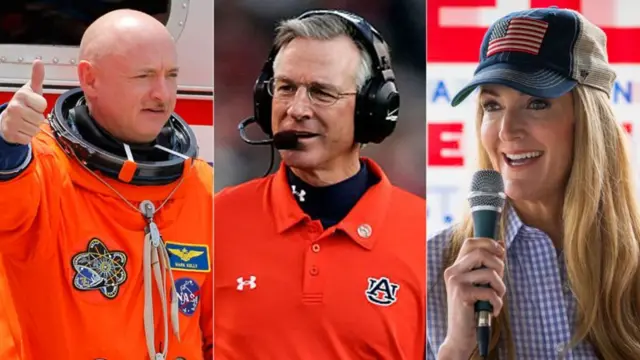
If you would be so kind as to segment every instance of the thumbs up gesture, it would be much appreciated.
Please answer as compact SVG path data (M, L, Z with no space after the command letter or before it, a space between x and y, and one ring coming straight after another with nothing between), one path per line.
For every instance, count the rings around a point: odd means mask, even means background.
M42 96L43 90L43 84L45 72L44 65L41 61L37 60L33 64L32 69L31 80L16 92L6 108L2 113L0 119L0 135L6 142L16 144L28 144L34 136L38 134L40 130L40 125L45 121L44 112L47 107L47 100Z

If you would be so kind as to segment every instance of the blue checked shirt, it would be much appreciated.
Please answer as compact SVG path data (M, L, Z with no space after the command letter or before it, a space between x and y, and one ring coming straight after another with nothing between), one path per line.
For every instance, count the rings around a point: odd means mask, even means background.
M548 360L559 359L565 346L570 342L575 317L576 303L567 281L565 265L548 236L541 231L523 224L511 206L505 210L506 228L505 234L507 254L507 268L505 274L512 337L515 343L516 354L515 358L519 360ZM449 228L437 234L428 240L428 331L427 360L437 359L437 352L444 340L447 332L447 302L444 278L444 259L453 229ZM598 359L591 345L583 341L572 349L567 350L565 360L589 360ZM500 359L506 359L506 345L501 342L499 353Z

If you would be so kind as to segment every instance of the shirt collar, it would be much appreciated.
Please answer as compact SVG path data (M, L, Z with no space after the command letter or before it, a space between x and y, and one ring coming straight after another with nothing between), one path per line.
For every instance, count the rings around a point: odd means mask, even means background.
M305 182L296 176L290 168L286 168L288 182L292 190L294 197L302 210L313 218L321 220L325 228L335 225L349 213L369 188L379 180L376 176L370 175L367 168L364 163L359 161L360 169L356 174L344 180L330 186L316 187Z
M521 219L512 205L507 203L504 210L506 219L505 226L505 244L507 249L509 249L517 239L540 239L540 236L548 239L551 241L548 234L537 228L526 225Z
M393 187L389 180L380 167L371 159L363 157L362 162L372 174L380 179L378 183L370 187L351 210L348 215L333 228L342 231L358 244L367 249L372 249L381 235L388 207L384 205L390 203ZM272 178L269 186L268 195L269 210L273 215L277 233L281 234L299 225L310 222L311 218L302 211L295 199L287 178L286 166L282 162L279 168Z
M506 219L505 226L505 244L507 249L509 249L519 232L524 226L524 224L511 204L507 204L505 207L505 214Z

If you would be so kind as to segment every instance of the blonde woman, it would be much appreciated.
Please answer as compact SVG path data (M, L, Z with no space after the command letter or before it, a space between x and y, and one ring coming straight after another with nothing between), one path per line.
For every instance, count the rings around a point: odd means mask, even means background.
M640 359L640 250L640 220L625 134L613 115L609 100L615 76L607 61L605 33L576 12L553 7L512 13L497 21L488 31L482 44L480 63L470 84L453 99L452 106L457 105L475 89L479 88L477 127L479 168L499 170L504 182L507 200L499 229L499 240L473 239L473 222L468 218L428 240L428 359L479 359L475 332L474 303L479 300L489 301L495 310L488 358L535 360L562 359ZM490 283L491 288L478 288L474 284Z

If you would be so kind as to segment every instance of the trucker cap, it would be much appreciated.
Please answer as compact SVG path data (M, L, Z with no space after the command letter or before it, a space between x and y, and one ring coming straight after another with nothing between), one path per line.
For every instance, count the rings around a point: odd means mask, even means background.
M578 83L601 90L610 97L616 75L608 62L606 47L607 39L605 33L579 13L573 10L559 8L555 7L532 9L510 13L493 24L485 34L480 51L480 62L470 83L457 93L451 102L451 106L457 106L480 85L491 84L505 85L532 96L544 98L553 98L558 97L572 90Z

